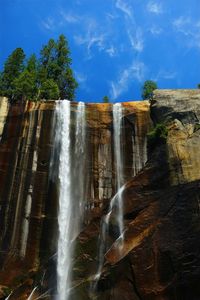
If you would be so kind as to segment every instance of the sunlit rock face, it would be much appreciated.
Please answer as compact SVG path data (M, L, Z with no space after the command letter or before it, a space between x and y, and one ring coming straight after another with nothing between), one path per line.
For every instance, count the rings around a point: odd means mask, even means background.
M51 285L55 286L55 255L57 251L57 225L58 187L51 181L52 173L56 168L51 170L50 166L55 132L54 120L55 102L42 102L36 103L30 102L9 106L5 98L1 102L1 113L0 117L2 135L0 151L0 194L1 208L0 229L1 265L0 284L8 288L6 292L16 289L16 291L11 298L16 299L26 299L32 288L39 285L41 290L45 292ZM112 104L87 104L86 109L86 120L87 168L85 172L87 190L85 208L86 212L83 226L89 226L96 219L100 220L103 211L116 191L115 182L115 167L113 163L113 149ZM131 178L144 164L147 159L146 146L146 134L150 128L149 106L148 102L138 103L131 102L123 105L123 125L125 133L123 143L124 151L129 153L124 162L124 173L126 178ZM74 102L71 107L71 128L73 140L74 122L74 115L78 106ZM39 289L35 291L35 296L39 291ZM98 240L98 232L95 239Z
M50 246L44 247L42 243L47 243L50 238L53 220L56 218L56 205L48 193L48 178L51 148L51 125L53 113L54 103L42 104L44 103L28 103L10 106L4 119L1 119L3 129L0 150L0 246L1 250L0 261L2 271L0 274L0 284L9 287L3 290L8 294L13 288L19 287L13 299L26 299L26 290L30 290L34 284L35 274L40 268L41 261L47 257L51 252Z
M86 104L86 136L85 197L84 202L85 212L81 230L77 235L73 260L71 296L70 300L87 300L91 299L116 300L196 300L200 299L199 279L200 275L200 149L200 90L156 90L151 105L147 102L131 102L123 103L122 139L124 180L125 184L122 194L123 208L123 221L125 229L123 245L119 243L115 220L115 209L111 212L109 225L105 237L104 261L100 278L93 289L94 276L98 266L99 237L102 229L102 223L108 211L110 201L117 191L116 184L116 170L113 143L113 117L111 104ZM44 295L41 299L54 299L54 291L56 284L56 274L58 186L52 179L52 168L51 161L55 132L54 120L55 102L24 103L8 107L6 99L0 99L0 242L0 299L4 299L13 290L10 299L27 299L35 287L34 298L48 292L48 298ZM147 147L147 134L157 123L163 123L168 129L167 143L157 143L151 149ZM74 116L78 106L74 102L71 106L71 138L73 143L75 126ZM56 177L56 163L53 170Z
M200 94L199 90L157 90L155 94L156 103L152 105L152 116L156 122L167 122L169 129L168 141L167 139L170 174L170 180L172 185L194 181L200 179L200 161L199 157L200 153L199 147L200 139L199 141L200 127Z

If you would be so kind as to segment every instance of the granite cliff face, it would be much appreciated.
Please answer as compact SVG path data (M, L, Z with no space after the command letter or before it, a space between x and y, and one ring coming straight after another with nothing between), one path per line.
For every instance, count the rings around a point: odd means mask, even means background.
M94 275L98 262L98 240L102 225L102 216L106 215L110 200L116 192L115 181L115 168L113 157L112 105L108 104L88 104L86 108L87 124L87 175L86 214L82 230L77 236L72 286L72 300L96 299L133 300L143 299L148 300L185 300L200 300L200 289L198 283L200 272L200 165L200 90L156 90L151 106L146 102L129 102L123 104L123 140L125 187L123 191L124 221L126 228L123 247L119 247L116 237L115 210L111 212L111 221L106 236L105 259L101 276L96 285L96 290L90 289L94 282ZM55 287L55 257L57 242L57 207L58 203L57 186L49 177L54 131L53 131L55 102L25 103L9 107L4 97L0 102L0 133L1 137L0 158L0 299L4 299L12 291L10 299L27 299L34 287L38 287L32 299L48 291L49 299L53 299L53 287ZM153 148L147 150L147 133L158 123L166 124L168 135L165 142L155 144ZM72 116L76 110L76 104L72 104ZM41 299L47 299L45 294Z

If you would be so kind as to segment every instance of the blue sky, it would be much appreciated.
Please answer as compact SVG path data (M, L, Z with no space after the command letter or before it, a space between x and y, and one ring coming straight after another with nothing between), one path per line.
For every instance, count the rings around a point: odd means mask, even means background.
M148 79L157 81L159 88L195 88L200 81L200 0L63 0L0 0L0 62L1 70L6 57L17 47L22 47L28 56L32 53L38 54L42 46L52 37L56 39L62 33L66 35L72 52L73 68L79 86L76 99L93 102L101 102L103 95L108 95L112 102L134 100L141 99L141 88L144 81Z

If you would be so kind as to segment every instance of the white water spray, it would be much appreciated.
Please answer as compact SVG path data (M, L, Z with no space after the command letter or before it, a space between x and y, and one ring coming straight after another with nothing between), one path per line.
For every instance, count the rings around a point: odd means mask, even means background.
M99 250L98 261L98 266L97 271L94 277L94 282L91 287L91 290L94 291L100 278L104 262L104 257L106 249L106 244L107 234L109 227L109 225L111 214L115 207L117 214L116 219L117 217L117 222L119 229L119 235L118 240L119 238L123 246L123 232L124 228L123 221L123 213L122 194L124 190L123 181L124 181L123 170L122 148L121 145L122 140L121 137L122 133L121 129L122 119L122 107L121 103L117 103L113 105L113 128L114 132L113 136L114 140L114 158L115 162L116 180L116 193L110 202L108 214L104 218L101 225L101 230Z
M76 226L74 226L74 237L79 233L81 224L84 218L84 210L85 180L86 174L85 169L86 157L85 159L86 149L86 133L85 110L85 102L79 102L77 106L76 116L75 131L75 146L73 158L73 184L72 182L73 190L73 195L72 195L74 206L74 218L76 221Z
M71 259L71 242L72 238L71 233L72 226L71 219L72 212L71 189L71 178L70 173L71 169L70 160L70 102L66 100L61 100L58 104L56 108L57 117L56 136L57 143L60 137L60 151L59 174L60 191L59 198L58 227L59 227L58 247L57 260L57 300L67 300L69 295L70 281Z
M113 105L113 119L114 139L114 151L116 175L116 181L117 193L116 198L118 209L117 219L120 233L120 236L123 237L123 226L124 228L123 221L123 206L122 201L121 192L118 192L122 186L123 184L123 166L122 155L122 151L121 142L122 144L121 133L122 113L122 107L121 103L117 103Z
M74 133L74 147L71 142L71 120L70 122L71 107L70 102L66 100L63 100L58 102L56 110L57 116L55 143L60 151L59 160L59 168L58 172L59 176L59 206L58 221L59 235L58 242L57 265L57 300L68 300L70 297L71 281L74 241L80 230L81 221L83 217L84 200L84 194L85 190L84 179L85 167L84 169L85 159L85 105L83 102L79 102L77 106Z
M31 300L34 294L37 289L37 287L35 287L32 291L28 298L27 299L27 300Z

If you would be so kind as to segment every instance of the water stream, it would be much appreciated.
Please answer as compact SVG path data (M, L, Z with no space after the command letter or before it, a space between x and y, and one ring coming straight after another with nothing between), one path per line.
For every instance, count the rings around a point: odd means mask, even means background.
M58 102L56 109L57 117L57 125L56 132L60 139L60 147L59 170L59 182L60 186L59 201L58 224L59 231L58 242L57 265L57 288L58 300L66 300L68 299L70 284L71 257L71 242L72 238L71 233L71 229L73 225L71 221L72 212L71 191L71 176L70 145L70 102L65 100Z
M122 143L122 133L121 129L122 119L122 105L121 103L117 103L113 105L113 119L114 139L114 153L116 180L116 190L117 192L116 199L114 198L117 202L117 207L118 211L117 216L117 221L119 228L120 235L123 239L123 231L124 227L123 222L123 212L122 193L120 192L120 188L122 187L124 182L123 169L123 164ZM112 210L112 200L110 209Z
M59 233L58 242L57 265L57 300L68 300L70 297L71 277L73 262L72 256L74 247L74 240L80 230L84 212L84 201L85 187L84 183L85 147L85 105L83 102L79 102L75 111L74 142L72 145L71 103L65 99L57 103L56 114L56 142L60 152L59 159L59 167L58 171L59 177L59 201L58 224Z
M124 181L123 170L122 143L122 107L121 103L117 103L113 105L113 129L114 151L115 173L116 188L116 192L113 198L111 199L108 212L102 220L101 225L101 230L99 240L98 266L97 271L94 277L94 282L91 287L91 291L94 292L101 275L104 262L104 256L107 249L106 243L110 220L111 214L115 207L116 213L116 222L118 226L119 230L119 238L121 242L121 247L123 244L123 232L124 228L123 219L123 211L122 194L124 189L123 182Z
M57 267L57 293L56 300L68 300L71 298L70 293L73 262L73 258L74 242L80 231L84 219L85 205L85 201L87 193L86 188L86 146L86 134L85 103L79 102L77 106L71 104L68 100L57 101L56 116L56 127L55 143L59 154L57 158L59 161L58 166L59 188L59 201L58 224L59 233L58 240ZM112 221L117 229L115 238L120 240L119 252L123 245L124 239L123 234L125 229L123 219L123 202L124 178L123 139L122 122L123 116L121 103L117 103L113 105L113 148L115 180L115 196L111 199L107 215L102 218L99 240L98 263L96 272L90 291L92 295L95 291L99 280L101 276L104 263L104 256L110 245L107 244L107 237L112 217ZM71 119L72 112L74 114Z

